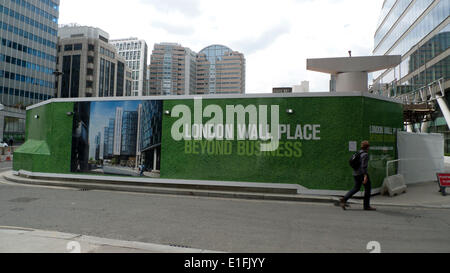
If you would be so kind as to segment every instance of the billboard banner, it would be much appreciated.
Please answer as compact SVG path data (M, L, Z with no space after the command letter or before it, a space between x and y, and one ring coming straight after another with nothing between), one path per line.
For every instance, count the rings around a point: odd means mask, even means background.
M148 176L159 176L159 170L161 154L162 101L144 100L142 101L114 101L92 102L81 102L75 103L74 109L71 167L71 172L80 172L103 175Z
M187 98L119 100L65 101L49 103L29 110L27 114L27 141L15 155L14 169L51 173L81 173L105 176L125 176L204 181L250 182L280 184L295 184L310 190L347 190L353 186L352 170L347 162L363 141L368 139L371 143L369 168L374 188L381 187L386 171L386 162L397 158L397 131L403 127L403 106L395 102L362 96L327 96L293 97Z

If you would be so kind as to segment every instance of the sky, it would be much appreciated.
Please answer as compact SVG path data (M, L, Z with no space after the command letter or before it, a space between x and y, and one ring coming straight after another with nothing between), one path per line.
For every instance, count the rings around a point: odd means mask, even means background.
M244 54L246 59L246 93L270 93L273 87L281 87L297 85L306 80L310 82L311 92L329 91L329 75L306 70L306 58L347 57L350 49L353 56L373 55L373 39L383 2L382 0L221 0L61 0L59 24L75 23L100 28L110 34L110 39L136 37L147 42L150 55L155 43L168 42L180 44L197 52L212 44L221 44Z

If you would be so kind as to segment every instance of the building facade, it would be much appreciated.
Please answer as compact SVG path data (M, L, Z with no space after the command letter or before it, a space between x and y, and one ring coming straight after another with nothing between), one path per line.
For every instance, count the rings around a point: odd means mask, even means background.
M376 32L374 38L374 55L402 55L402 60L401 64L393 68L381 71L373 74L374 82L371 92L393 97L397 97L414 92L439 80L441 81L444 92L448 91L449 85L450 60L449 56L450 32L450 0L385 0ZM432 115L432 120L428 132L441 132L446 134L446 151L450 153L450 134L448 126L444 119L439 106L436 102L436 113ZM448 102L450 95L444 94Z
M161 43L159 44L155 44L151 56L149 82L149 95L187 95L195 93L196 53L178 44L170 43Z
M197 83L196 94L245 94L245 76L246 62L243 54L232 50L230 48L220 45L212 45L201 50L197 57Z
M54 74L56 63L57 36L60 0L0 0L0 104L10 108L23 109L27 106L55 97L54 87L55 79ZM14 124L24 123L25 112L12 110L0 112L0 134L0 138L23 138L25 133ZM11 111L15 114L10 115Z
M116 53L116 48L108 43L109 38L109 34L100 29L91 27L72 25L64 26L59 29L58 54L57 72L59 73L57 83L58 97L63 98L92 97L100 97L131 96L131 75L130 70L126 67L124 59Z
M162 121L163 105L162 101L144 101L139 106L138 115L137 150L137 165L144 165L147 170L160 171L161 153L162 131Z
M144 96L148 95L145 83L147 72L147 65L148 47L145 41L137 38L129 38L127 39L119 39L111 40L110 42L117 50L119 55L125 59L127 67L129 67L131 71L132 75L132 85L131 96Z
M300 85L294 85L293 88L293 92L296 93L305 93L310 92L310 85L309 81L302 81Z
M178 44L170 43L155 44L151 57L149 84L149 95L181 95L214 94L245 94L245 60L244 55L227 47L219 45L213 45L205 48L198 54L189 49Z

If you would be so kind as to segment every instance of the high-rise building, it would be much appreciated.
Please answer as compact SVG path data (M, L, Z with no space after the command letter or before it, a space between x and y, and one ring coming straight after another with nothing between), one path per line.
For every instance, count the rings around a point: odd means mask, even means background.
M103 159L111 159L114 155L114 133L115 119L109 119L109 121L108 126L104 128L104 144L103 155Z
M145 83L147 72L147 65L148 47L145 41L137 38L130 38L126 39L119 39L111 40L110 43L115 46L119 54L124 58L125 58L126 64L132 71L132 96L144 96L148 95L145 87Z
M219 45L213 45L205 48L198 54L189 49L178 44L170 43L156 44L151 56L149 88L149 95L185 95L208 94L245 94L245 60L244 55L227 47Z
M21 108L55 97L54 90L55 78L54 74L56 63L57 36L60 0L0 0L0 103L7 107ZM24 111L17 113L13 108L9 111L0 110L0 138L14 137L18 134L23 137L24 133L21 128L18 132L3 131L6 128L17 128L9 123L17 124L26 118Z
M448 95L450 80L449 74L450 68L449 46L450 42L450 0L385 0L382 9L377 29L374 38L374 55L402 55L401 64L393 68L381 71L373 74L374 82L371 92L396 97L415 92L424 87L433 85L438 79L445 94L445 99L449 102L450 95ZM437 111L432 115L430 127L432 132L441 132L446 134L447 143L446 150L450 152L450 132L439 104L434 101Z
M159 44L155 44L151 57L149 81L149 95L184 95L195 94L196 59L196 53L178 44L170 43L163 43Z
M245 59L243 54L232 50L230 48L220 45L212 45L201 50L197 57L197 83L196 94L245 94Z
M373 74L375 91L386 93L392 91L393 96L412 91L443 77L448 77L449 57L448 51L450 30L449 26L450 0L385 0L383 6L377 30L375 36L374 55L402 55L402 62L399 66ZM389 88L384 90L380 88L387 85L392 87L395 82L396 89Z
M95 137L95 155L94 160L96 161L100 159L101 137L101 133L99 132Z
M293 88L293 92L296 93L305 93L310 92L310 86L309 81L302 81L300 85L294 85Z
M115 47L108 43L109 35L108 33L98 28L74 25L67 25L59 28L58 53L58 71L60 75L58 78L58 97L63 98L92 97L96 97L131 96L131 71L125 66L125 59L118 55Z
M143 164L149 170L155 171L160 170L161 149L162 113L162 101L144 101L139 106L138 114L137 151L137 164L139 165Z

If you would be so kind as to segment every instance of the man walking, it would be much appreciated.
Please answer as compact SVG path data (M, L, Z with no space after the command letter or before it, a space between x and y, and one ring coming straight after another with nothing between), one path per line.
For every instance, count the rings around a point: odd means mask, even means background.
M375 211L376 209L370 206L371 190L371 183L368 171L369 153L368 155L370 145L368 141L363 141L361 144L361 151L359 152L360 156L360 162L359 167L354 169L353 174L355 184L354 188L345 195L340 201L340 206L345 210L347 206L347 201L355 194L360 191L362 185L364 185L365 190L364 201L364 210Z

